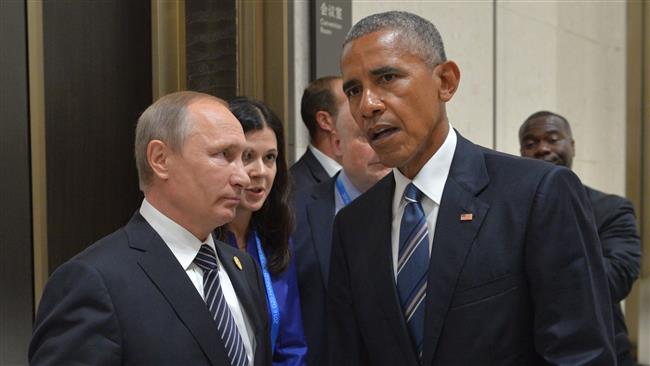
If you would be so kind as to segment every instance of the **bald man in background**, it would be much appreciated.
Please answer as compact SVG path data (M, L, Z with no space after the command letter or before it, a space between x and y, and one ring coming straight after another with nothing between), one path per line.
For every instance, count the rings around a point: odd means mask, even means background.
M585 185L586 190L593 209L599 236L602 245L613 308L616 354L618 365L636 365L630 352L631 348L620 303L629 293L635 280L639 277L641 253L640 239L637 229L634 209L631 202L623 197L598 191ZM575 144L569 122L561 115L547 111L541 111L533 114L521 125L519 132L520 152L522 156L546 161L553 164L571 168L575 152Z

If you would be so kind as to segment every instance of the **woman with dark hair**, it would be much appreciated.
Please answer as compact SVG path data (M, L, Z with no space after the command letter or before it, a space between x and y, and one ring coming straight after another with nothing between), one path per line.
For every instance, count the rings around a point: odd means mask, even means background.
M289 241L290 234L293 228L293 215L290 202L290 181L286 161L283 126L278 117L262 102L242 97L238 97L230 102L230 110L241 123L247 140L247 146L243 155L245 169L251 180L251 185L243 190L240 204L233 221L220 230L219 236L232 245L248 252L260 265L266 290L271 324L271 339L274 365L305 365L307 348L303 330L295 265L292 255L293 248Z

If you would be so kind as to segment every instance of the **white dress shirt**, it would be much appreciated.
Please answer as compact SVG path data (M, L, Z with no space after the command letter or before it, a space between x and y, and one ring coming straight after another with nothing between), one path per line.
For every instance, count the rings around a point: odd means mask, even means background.
M451 125L449 125L449 132L443 143L436 153L432 156L416 175L412 182L419 190L423 192L422 205L426 218L428 231L429 247L429 255L431 255L434 235L439 208L444 188L449 172L455 151L457 140L457 136ZM406 204L406 200L403 197L406 186L412 181L402 174L397 168L393 168L395 183L395 189L392 208L393 215L392 219L391 236L393 266L395 278L397 278L397 268L399 248L399 237L401 221Z
M204 299L203 278L203 270L193 262L202 244L207 244L217 253L212 235L208 236L207 240L203 243L191 233L156 209L145 198L140 209L140 213L144 218L160 236L169 248L182 267L202 298ZM217 254L218 274L223 294L242 338L250 366L254 364L254 350L255 346L254 332L249 319L238 299L228 275Z
M341 169L341 165L333 159L328 156L322 152L317 148L311 144L308 147L325 170L330 177L332 177Z

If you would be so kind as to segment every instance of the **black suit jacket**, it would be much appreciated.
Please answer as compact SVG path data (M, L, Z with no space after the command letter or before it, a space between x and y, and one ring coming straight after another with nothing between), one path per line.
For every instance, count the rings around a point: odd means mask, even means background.
M591 202L598 230L598 234L602 245L613 308L616 351L619 366L635 365L630 352L631 348L623 315L619 302L623 300L629 293L635 280L639 277L640 271L641 248L639 235L637 229L634 210L630 201L622 197L601 192L586 186L584 186Z
M293 164L290 170L293 180L293 185L294 191L300 192L302 191L307 192L311 190L313 186L330 178L326 171L309 148L308 148L301 158Z
M590 205L580 181L570 170L539 161L515 157L479 147L458 135L458 142L439 208L428 275L422 365L521 365L564 364L615 365L611 306L602 256ZM418 359L410 338L398 298L392 265L391 242L392 199L395 187L394 178L391 173L363 195L341 210L336 217L333 231L330 276L328 287L328 340L331 365L419 365ZM460 215L472 212L472 220L460 221Z
M39 306L29 351L30 364L35 365L230 365L223 343L206 305L183 269L165 243L140 214L136 213L126 226L97 242L58 268L49 279ZM242 306L251 321L255 336L255 365L271 365L269 329L263 283L257 266L247 254L215 240L218 255L228 274ZM232 262L235 255L241 259L243 270L238 270Z
M305 333L308 345L308 364L313 365L326 365L326 338L325 334L326 324L325 319L326 309L326 290L329 273L332 228L335 212L335 203L334 186L338 174L314 186L310 192L303 192L295 197L294 206L296 217L296 229L292 237L296 250L296 265Z

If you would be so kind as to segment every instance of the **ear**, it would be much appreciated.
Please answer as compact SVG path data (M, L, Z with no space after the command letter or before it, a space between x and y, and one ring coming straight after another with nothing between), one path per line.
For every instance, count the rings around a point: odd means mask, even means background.
M335 129L331 133L330 137L330 141L332 148L332 152L336 158L335 160L340 161L343 155L342 144L342 140L339 134Z
M447 61L435 67L433 72L440 78L440 82L439 95L441 101L446 102L451 100L457 89L459 85L460 79L460 72L458 66L452 61Z
M167 180L169 177L169 169L168 167L170 151L169 147L162 141L158 140L151 140L147 146L147 161L153 172L153 174L162 180Z
M334 129L334 121L332 117L329 112L323 111L318 111L315 116L317 122L322 130L324 130L328 132L332 132Z

